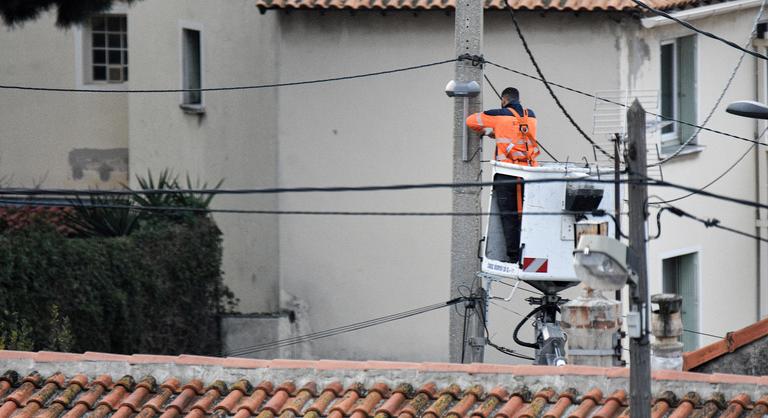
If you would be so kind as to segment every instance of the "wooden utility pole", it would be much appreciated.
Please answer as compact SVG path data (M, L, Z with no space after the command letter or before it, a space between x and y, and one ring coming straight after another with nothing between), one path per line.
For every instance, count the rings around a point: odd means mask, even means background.
M480 269L480 264L477 258L477 248L481 235L481 220L479 215L481 209L479 188L453 188L452 207L454 212L476 212L479 216L456 216L452 218L451 257L451 273L450 290L452 297L459 297L463 289L471 289L473 294L482 294L482 282L474 276ZM465 115L481 111L482 95L466 99L458 97L454 99L453 151L453 181L463 183L480 181L482 152L478 148L482 143L473 135L466 135ZM466 54L481 56L484 0L460 0L456 2L455 25L455 48L457 57ZM466 336L464 336L464 318L453 309L450 314L449 333L450 362L461 362L461 352L465 351L465 362L483 362L484 332L482 319L476 314L471 316ZM475 81L482 86L483 74L482 64L475 65L469 60L461 60L456 63L455 82L466 82ZM484 309L481 303L476 309ZM457 309L463 313L464 309Z
M637 276L637 284L632 286L630 312L636 321L635 336L630 330L630 414L635 417L650 417L651 372L650 367L650 346L648 332L648 293L646 252L647 188L646 184L647 180L646 127L646 113L636 98L627 114L628 140L626 160L629 173L629 239L632 258L629 264Z

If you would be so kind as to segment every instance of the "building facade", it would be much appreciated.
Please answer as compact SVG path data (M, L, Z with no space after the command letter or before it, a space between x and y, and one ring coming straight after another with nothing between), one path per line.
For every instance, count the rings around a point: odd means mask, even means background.
M113 188L149 171L169 169L212 183L224 178L226 188L242 188L447 182L451 180L453 103L442 91L454 74L452 64L381 76L301 86L194 94L58 93L3 91L0 101L0 174L15 186L86 187ZM57 30L49 17L0 33L0 48L15 57L0 59L3 84L100 89L164 89L268 84L358 74L454 58L453 11L427 4L410 9L331 7L322 2L260 2L261 14L252 1L144 0L77 29ZM240 311L254 315L232 319L230 349L289 334L322 330L450 299L450 220L446 217L340 217L220 214L215 217L224 234L225 280L240 299ZM593 1L580 4L518 6L518 18L546 78L585 92L620 96L647 95L656 112L702 123L725 86L740 56L736 51L683 28L639 15L630 2L613 5ZM661 219L662 234L648 246L651 293L669 289L686 295L686 326L716 335L749 324L765 314L768 301L765 245L664 213ZM444 310L312 343L299 350L253 355L356 359L443 360L448 359L448 311ZM765 149L704 131L678 157L661 166L664 180L700 188L723 172L746 151L750 153L708 191L765 202ZM331 194L290 194L216 197L215 207L273 210L396 211L447 212L452 207L450 190L433 190ZM518 86L526 106L535 109L539 122L539 141L561 161L595 161L595 152L567 121L539 81L487 65L486 74L495 87ZM756 123L724 113L725 104L734 100L765 99L765 64L745 57L707 126L755 139ZM536 73L517 37L507 11L490 1L484 24L484 57L527 74ZM689 14L709 7L714 10L693 17L695 25L738 42L747 42L760 2L741 0L699 7L694 4L668 5ZM702 217L717 217L723 224L750 233L766 233L755 210L694 195L673 204ZM514 348L511 332L528 307L522 289L508 301L492 301L488 329L495 343ZM610 136L596 127L602 107L593 99L556 88L556 93L576 122L603 144ZM649 119L649 142L662 159L694 133L685 125L661 124ZM652 188L653 199L668 200L685 194L675 189ZM492 89L483 83L485 108L499 106ZM686 342L691 348L710 341L694 333ZM492 145L486 140L482 159L490 159ZM489 361L513 361L489 351ZM506 288L495 288L496 296L508 296ZM657 225L650 221L649 235L655 235Z

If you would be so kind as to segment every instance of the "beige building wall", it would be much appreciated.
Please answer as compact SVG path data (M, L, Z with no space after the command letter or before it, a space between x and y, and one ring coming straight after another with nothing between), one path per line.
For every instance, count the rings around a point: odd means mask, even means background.
M712 228L707 229L702 224L666 213L662 217L662 234L660 239L650 242L648 256L651 294L662 291L662 259L697 251L699 262L700 331L720 336L759 320L758 299L757 244L755 240ZM697 188L707 184L734 163L753 144L703 131L698 140L703 150L676 159L663 166L664 180ZM696 38L697 94L698 122L702 123L716 102L740 56L740 52L699 34ZM747 56L731 86L707 126L747 138L755 138L755 121L725 113L726 105L735 100L756 100L756 59ZM755 233L756 210L752 208L698 196L693 196L671 204L702 218L718 218L722 224L751 234ZM660 89L660 42L693 33L675 24L642 30L639 35L650 53L650 58L631 81L634 89ZM758 7L694 21L696 26L743 45L747 41ZM707 189L711 192L748 200L757 200L754 150L731 172ZM658 187L649 189L649 194L659 197L651 200L670 199L685 195L684 191ZM651 209L650 234L656 234L655 210ZM704 345L714 341L712 337L700 336L699 344Z
M401 74L279 90L280 136L279 169L281 186L310 185L362 185L451 181L452 102L442 91L454 73L453 63ZM286 292L307 302L311 330L320 330L447 300L450 292L450 218L331 217L281 217L280 222L281 283ZM280 14L281 38L281 82L362 73L453 58L453 16L438 12L402 13L381 13L299 12ZM521 22L546 76L587 91L619 89L620 24L601 15L552 13L543 17L538 14L522 14ZM427 360L448 360L448 312L444 310L314 343L312 355L319 358ZM280 208L286 210L451 211L451 193L447 190L363 193L280 195ZM539 115L541 141L561 160L579 161L583 155L592 158L591 149L564 118L539 82L486 66L488 76L498 89L512 84L520 89L525 103ZM485 56L490 60L533 74L533 69L523 51L506 13L486 13ZM491 333L499 344L511 346L511 330L520 318L506 309L526 313L525 293L521 290L512 302L490 307ZM591 131L593 102L558 90L563 102L586 131ZM491 88L484 86L486 108L499 107ZM488 361L510 361L489 351ZM485 160L491 155L491 141L485 141ZM571 47L572 43L592 46L588 49Z
M12 185L64 187L117 187L130 176L167 169L213 184L224 177L226 188L389 184L451 181L452 102L442 92L454 71L452 63L411 72L340 82L273 89L204 93L204 115L187 114L179 108L181 94L71 94L4 91L0 104L0 174ZM241 312L273 312L284 306L299 307L300 330L318 331L449 299L450 219L446 217L366 217L235 215L215 215L224 235L226 282L241 299ZM453 15L439 12L365 13L295 11L258 13L251 1L143 0L127 10L131 81L122 88L181 88L181 30L185 27L202 31L204 87L296 81L361 73L453 58ZM547 78L586 91L659 89L659 42L689 33L675 25L646 29L620 14L519 13L522 27ZM698 250L700 263L701 331L720 335L754 321L758 315L756 249L754 241L666 214L662 219L662 237L649 246L651 293L661 291L661 259ZM6 84L82 87L78 29L60 31L47 16L20 28L0 31L0 51L14 51L14 59L0 59L0 71ZM448 312L444 310L313 343L307 353L315 358L448 360ZM451 211L451 192L445 190L329 194L290 194L242 197L217 196L214 207L276 210ZM486 65L486 73L498 89L511 85L520 88L524 103L538 113L540 141L562 161L593 160L592 150L563 116L539 82ZM664 165L665 180L693 186L704 185L727 168L750 144L703 132L698 143L705 149ZM709 39L698 36L698 119L702 122L727 80L739 53ZM488 12L485 23L485 57L529 74L535 73L505 12ZM750 233L755 231L755 210L698 196L674 204L701 217L717 217L724 224ZM510 334L528 308L522 288L510 302L495 301L489 312L491 338L500 345L514 347ZM696 21L698 26L739 42L746 39L756 8ZM755 200L755 164L751 155L709 191ZM756 97L755 60L747 58L722 103ZM563 104L586 131L592 133L593 100L555 88ZM718 111L707 126L750 138L754 136L754 123ZM664 199L682 195L679 190L655 188L650 192ZM485 108L499 106L491 89L484 84ZM488 362L516 362L489 350ZM101 179L99 167L114 167L106 181ZM509 288L495 286L494 295L507 297ZM491 156L491 141L485 141L484 160Z
M104 94L41 92L3 90L0 100L0 181L3 185L84 188L115 188L128 181L128 100L123 94ZM83 66L77 59L82 41L78 28L64 30L54 27L55 17L51 14L44 14L41 18L18 27L0 27L0 72L4 84L66 88L83 87Z
M204 114L187 114L180 107L181 93L129 96L131 167L132 174L144 175L149 169L156 174L165 167L212 185L224 178L223 188L255 188L275 186L277 171L277 92L273 89L203 93ZM182 88L181 41L182 27L201 31L203 87L220 87L271 83L275 80L278 61L274 15L261 16L249 0L220 1L194 0L147 0L136 3L129 13L132 77L133 86L153 89ZM225 282L240 300L239 309L243 312L272 312L279 309L278 267L278 220L272 215L249 215L217 214L215 218L223 233ZM277 209L277 197L269 196L221 196L214 198L213 207L270 210Z

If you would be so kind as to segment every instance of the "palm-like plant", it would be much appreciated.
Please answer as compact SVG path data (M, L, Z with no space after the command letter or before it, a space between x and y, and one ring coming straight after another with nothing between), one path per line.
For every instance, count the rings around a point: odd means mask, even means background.
M120 196L92 194L86 202L78 196L69 200L75 212L71 213L65 212L65 221L68 226L84 236L116 237L129 235L138 225L141 213L135 209L133 202L130 198Z
M202 183L198 180L193 182L188 174L186 177L186 189L182 189L177 175L173 174L169 169L163 169L155 180L149 169L146 177L137 177L138 186L144 193L140 191L133 195L133 199L138 206L145 208L164 208L163 213L174 220L183 220L196 215L205 215L216 193L198 193L181 191L195 189L208 189L208 183ZM199 209L196 211L174 210L171 208L184 208ZM216 190L222 185L224 180L222 179L211 189ZM173 191L169 193L159 192L164 190Z

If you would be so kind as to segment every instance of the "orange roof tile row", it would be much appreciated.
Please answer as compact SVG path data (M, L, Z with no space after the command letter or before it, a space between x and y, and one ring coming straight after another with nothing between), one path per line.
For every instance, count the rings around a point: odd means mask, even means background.
M695 368L725 354L730 353L744 346L768 335L768 318L765 318L760 321L739 330L733 332L729 332L724 339L684 354L684 361L683 370L690 370Z
M109 375L101 375L89 380L85 375L65 376L59 372L47 377L35 372L23 377L13 371L8 371L0 377L0 417L27 418L44 418L115 417L168 418L181 417L192 418L233 416L237 418L255 417L262 418L435 418L600 417L629 417L627 393L623 388L607 394L595 387L581 393L573 387L558 392L549 386L532 391L527 386L486 388L476 383L462 387L454 383L441 386L431 382L415 387L408 383L400 383L394 386L378 381L368 385L355 383L344 386L338 380L321 385L311 379L300 386L292 381L279 382L239 380L231 382L216 381L206 386L198 378L185 381L170 377L161 382L150 375L137 379L128 375L114 381ZM762 416L768 411L768 395L754 400L744 393L727 400L717 392L703 400L695 391L679 395L667 390L653 400L652 417L720 416L725 417Z
M127 355L95 352L77 353L66 353L45 351L35 352L0 350L0 366L18 361L30 361L41 366L46 363L65 364L82 364L85 369L89 363L119 362L131 365L162 364L182 366L212 366L230 369L270 369L277 370L304 369L316 372L339 370L378 371L414 371L420 373L449 373L475 375L492 374L504 374L518 376L579 376L599 378L629 378L629 369L620 367L599 367L568 365L558 367L550 366L514 365L479 363L464 364L431 362L359 361L324 360L302 360L280 359L270 360L235 357L215 357L192 355L153 355L141 354ZM688 382L706 384L730 384L768 386L768 376L755 376L715 373L711 374L665 370L656 370L651 374L655 381L665 381Z
M257 0L256 5L263 11L271 9L320 9L377 10L442 10L455 8L455 0ZM509 0L510 6L516 10L546 10L573 11L616 10L621 11L638 9L636 5L630 0ZM669 9L698 4L701 0L651 0L646 3L652 6L663 9ZM485 8L501 10L507 7L506 0L485 0Z

